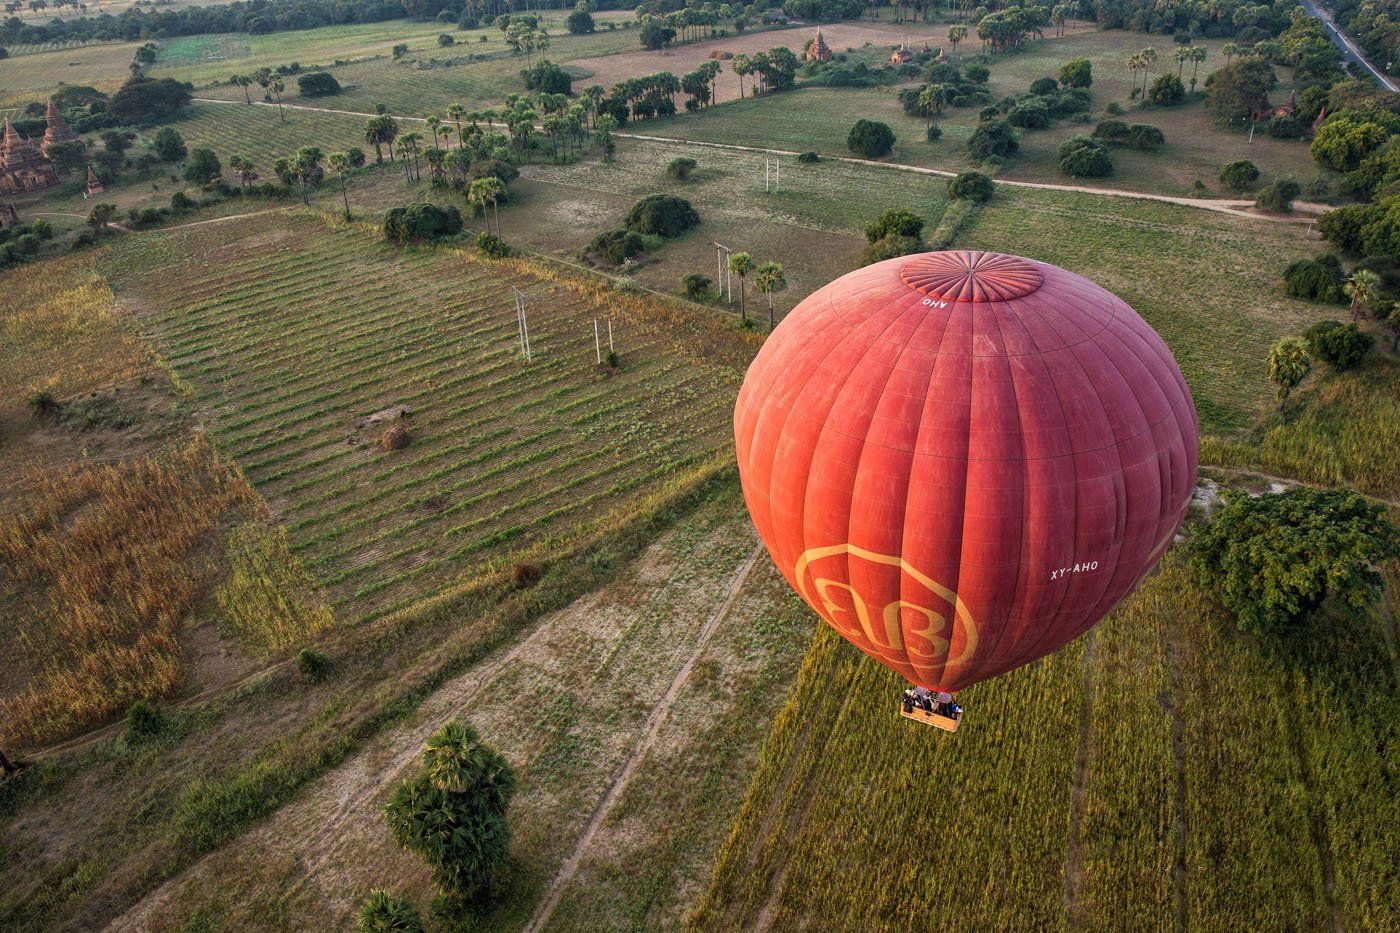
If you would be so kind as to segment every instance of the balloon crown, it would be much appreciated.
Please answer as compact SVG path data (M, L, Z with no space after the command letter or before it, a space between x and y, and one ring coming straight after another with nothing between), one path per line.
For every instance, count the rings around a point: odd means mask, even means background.
M1035 263L1024 258L988 251L960 251L929 252L913 258L900 267L900 278L910 288L934 299L950 301L995 302L1023 297L1039 289L1043 283L1043 275Z

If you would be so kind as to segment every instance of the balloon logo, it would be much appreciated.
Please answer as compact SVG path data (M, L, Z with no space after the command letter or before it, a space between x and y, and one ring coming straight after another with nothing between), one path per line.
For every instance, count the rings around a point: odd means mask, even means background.
M954 691L1048 655L1093 626L1150 573L1185 518L1197 467L1197 421L1189 390L1164 341L1126 303L1091 281L1051 265L1000 253L968 251L902 257L859 269L806 297L770 335L745 376L734 419L740 477L750 514L777 567L813 610L857 648L916 684Z

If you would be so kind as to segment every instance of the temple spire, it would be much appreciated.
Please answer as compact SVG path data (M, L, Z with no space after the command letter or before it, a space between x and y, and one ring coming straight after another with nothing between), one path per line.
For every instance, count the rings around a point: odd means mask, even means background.
M80 138L67 124L58 108L50 97L47 103L46 119L47 127L43 138L42 149L47 156L53 146L59 144L77 142Z

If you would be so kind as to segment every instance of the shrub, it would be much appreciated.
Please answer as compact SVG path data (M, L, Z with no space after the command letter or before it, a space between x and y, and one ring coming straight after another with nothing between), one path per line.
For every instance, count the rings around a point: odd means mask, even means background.
M1006 121L993 119L982 122L969 139L968 146L970 155L978 161L986 161L993 158L1006 158L1015 154L1019 147L1014 130Z
M572 94L572 76L566 71L549 60L542 58L522 73L527 89L543 93L563 94L567 95Z
M1127 147L1137 150L1154 151L1161 148L1164 144L1164 135L1159 127L1149 124L1133 124L1128 127Z
M1105 143L1119 145L1127 143L1129 132L1129 126L1120 120L1106 120L1100 122L1092 133L1093 137Z
M360 933L423 933L423 922L418 910L406 899L383 889L372 889L356 914L356 930Z
M973 83L984 84L989 80L990 74L990 70L987 66L976 63L970 63L963 68L963 72L967 79Z
M1231 499L1208 526L1196 533L1190 545L1191 563L1202 586L1235 615L1239 628L1267 634L1307 620L1330 597L1334 605L1352 616L1364 613L1379 597L1384 582L1375 565L1400 553L1400 529L1388 520L1383 506L1370 504L1362 495L1346 490L1299 487L1284 493Z
M865 233L868 243L874 243L883 238L894 236L916 239L920 238L925 222L923 218L905 209L892 209L885 210L876 220L866 224Z
M1029 89L1029 93L1033 95L1042 96L1053 94L1057 92L1059 88L1059 83L1055 78L1049 77L1042 77L1032 82Z
M1291 297L1336 304L1344 303L1346 299L1343 290L1345 276L1341 263L1335 255L1328 253L1313 259L1300 259L1289 264L1284 273L1285 293Z
M455 45L456 40L451 34L444 33L439 35L437 41L439 47L450 47Z
M205 148L200 148L192 151L183 174L184 180L195 185L204 185L221 175L222 168L219 160L212 150Z
M867 159L879 158L890 153L895 141L895 135L888 125L882 122L859 119L853 126L848 135L847 145L850 151Z
M1013 126L1025 129L1043 129L1049 127L1051 120L1050 109L1043 100L1036 98L1029 98L1018 103L1010 110L1007 116L1007 121Z
M132 704L128 710L126 734L129 741L142 741L158 735L164 726L164 719L158 707L148 699L139 699Z
M907 255L924 251L925 245L921 240L913 237L894 235L881 238L870 243L862 253L861 265L867 265L900 256Z
M632 207L625 220L625 228L638 232L670 238L678 236L697 225L701 219L693 206L685 199L665 194L652 194L643 198Z
M527 562L513 564L511 571L511 583L518 589L526 589L535 585L542 576L542 569L538 564Z
M975 202L985 202L992 197L994 190L994 183L990 177L980 172L972 171L961 173L949 181L947 189L949 198L967 200Z
M1059 166L1065 173L1075 177L1089 177L1094 178L1105 177L1111 174L1113 169L1106 145L1089 137L1076 136L1062 144L1058 151Z
M195 201L189 197L182 191L177 191L172 195L170 206L172 211L178 212L182 212L190 210L197 206Z
M1083 58L1076 58L1068 61L1060 68L1059 83L1068 88L1089 88L1092 83L1092 66L1090 60Z
M814 164L820 161L819 155L815 152L808 151L802 153L797 156L797 161L802 164Z
M482 253L491 258L504 258L510 256L510 248L501 238L494 234L483 231L476 236L475 245Z
M1290 179L1280 179L1272 183L1261 190L1255 202L1257 207L1266 211L1282 213L1291 212L1294 199L1301 193L1301 187L1297 182Z
M424 201L390 209L383 223L383 231L386 238L402 243L439 239L460 233L463 225L462 218L457 208L451 206L444 208Z
M320 651L310 648L303 648L295 657L295 667L299 675L309 681L317 681L323 678L329 671L331 666L329 657Z
M926 127L925 136L927 141L934 142L940 139L942 135L942 129L936 124L930 124Z
M300 94L304 97L313 97L333 95L341 92L341 86L332 74L325 72L313 72L299 76L297 81Z
M1151 82L1148 93L1148 100L1152 103L1159 106L1170 106L1180 103L1185 97L1185 88L1180 78L1174 73L1168 72L1161 75Z
M634 231L622 229L601 232L594 237L589 246L591 252L606 259L609 264L617 266L641 252L646 245L642 236Z
M686 157L677 157L669 162L666 168L667 175L678 180L687 180L698 166L696 160Z
M1074 114L1086 114L1092 110L1092 97L1089 91L1077 88L1072 88L1060 92L1052 98L1047 98L1052 114L1058 116L1068 116Z
M574 35L593 33L596 27L594 19L586 8L581 5L570 13L566 22L568 31Z
M709 277L699 273L692 273L682 276L681 281L683 291L686 297L692 300L706 300L710 295L712 281Z
M1258 180L1260 173L1256 165L1252 161L1242 159L1230 162L1223 166L1220 175L1220 181L1227 188L1237 191L1244 191L1248 189Z
M153 137L152 146L156 154L162 161L173 162L183 159L188 153L183 139L177 130L171 127L162 127Z
M60 411L61 406L50 390L45 389L34 392L29 398L29 404L33 417L37 419L44 419L53 417Z
M1313 325L1304 332L1303 337L1312 356L1328 363L1338 370L1345 370L1356 367L1375 345L1374 337L1362 331L1353 323L1344 324L1334 320L1326 320Z

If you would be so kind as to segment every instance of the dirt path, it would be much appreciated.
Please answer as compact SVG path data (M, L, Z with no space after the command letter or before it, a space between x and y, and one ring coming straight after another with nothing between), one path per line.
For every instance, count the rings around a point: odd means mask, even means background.
M33 216L40 217L66 217L86 220L88 216L79 213L61 212L33 212ZM109 221L107 227L125 232L132 232L127 228L117 223Z
M1252 208L1253 202L1246 200L1226 200L1180 197L1154 194L1123 189L997 179L997 184L1013 187L1079 193L1102 196L1147 200L1190 207L1252 219L1284 223L1313 223L1312 216L1279 215L1262 213ZM655 136L615 130L614 137L650 142L687 145L760 154L798 156L798 151L694 140L682 137ZM950 178L956 175L955 171L847 157L824 156L829 160L884 169ZM374 113L285 104L285 108L370 118ZM1307 215L1320 214L1331 209L1328 205L1306 202L1294 202L1295 211ZM250 107L245 102L194 97L195 102ZM425 123L426 118L394 114L393 119ZM250 106L277 106L277 104L258 101Z
M248 929L273 925L256 910L250 891L274 892L287 913L280 925L325 928L348 925L359 898L371 886L427 885L423 863L396 847L384 828L380 811L384 800L420 756L424 741L444 724L464 713L524 773L532 775L512 808L522 814L515 826L522 858L536 865L565 838L573 838L572 821L595 807L603 815L636 761L643 757L699 653L722 622L754 560L737 514L684 546L675 530L657 541L611 585L541 619L496 654L452 680L427 699L410 720L386 731L244 834L167 881L107 927L111 930L174 930L203 903L221 902L234 912L228 923ZM570 695L580 698L564 739L575 748L598 750L580 763L565 766L563 783L551 784L537 765L552 738L540 730L551 711L548 700ZM746 548L739 568L712 555L734 551L738 542ZM667 635L663 643L649 640L657 623ZM651 717L641 722L640 701L652 708ZM695 561L708 563L697 573Z
M652 709L642 734L612 779L572 852L550 884L546 897L525 927L525 933L536 933L548 922L596 835L629 782L633 772L654 744L669 713L698 660L723 619L727 615L754 565L764 550L761 544L755 548L733 576L723 600L706 621L692 647L689 655L660 700Z
M1332 485L1262 472L1254 469L1222 466L1201 462L1200 470L1209 470L1238 476L1251 477L1287 487L1307 486L1316 489L1324 489L1337 488ZM1400 500L1389 498L1360 490L1356 490L1369 500L1400 509Z
M1083 661L1083 698L1081 708L1081 730L1073 773L1071 805L1067 841L1064 901L1067 922L1070 929L1080 928L1078 895L1083 873L1083 855L1080 833L1085 807L1090 758L1092 753L1092 733L1095 630L1091 629L1086 637Z

